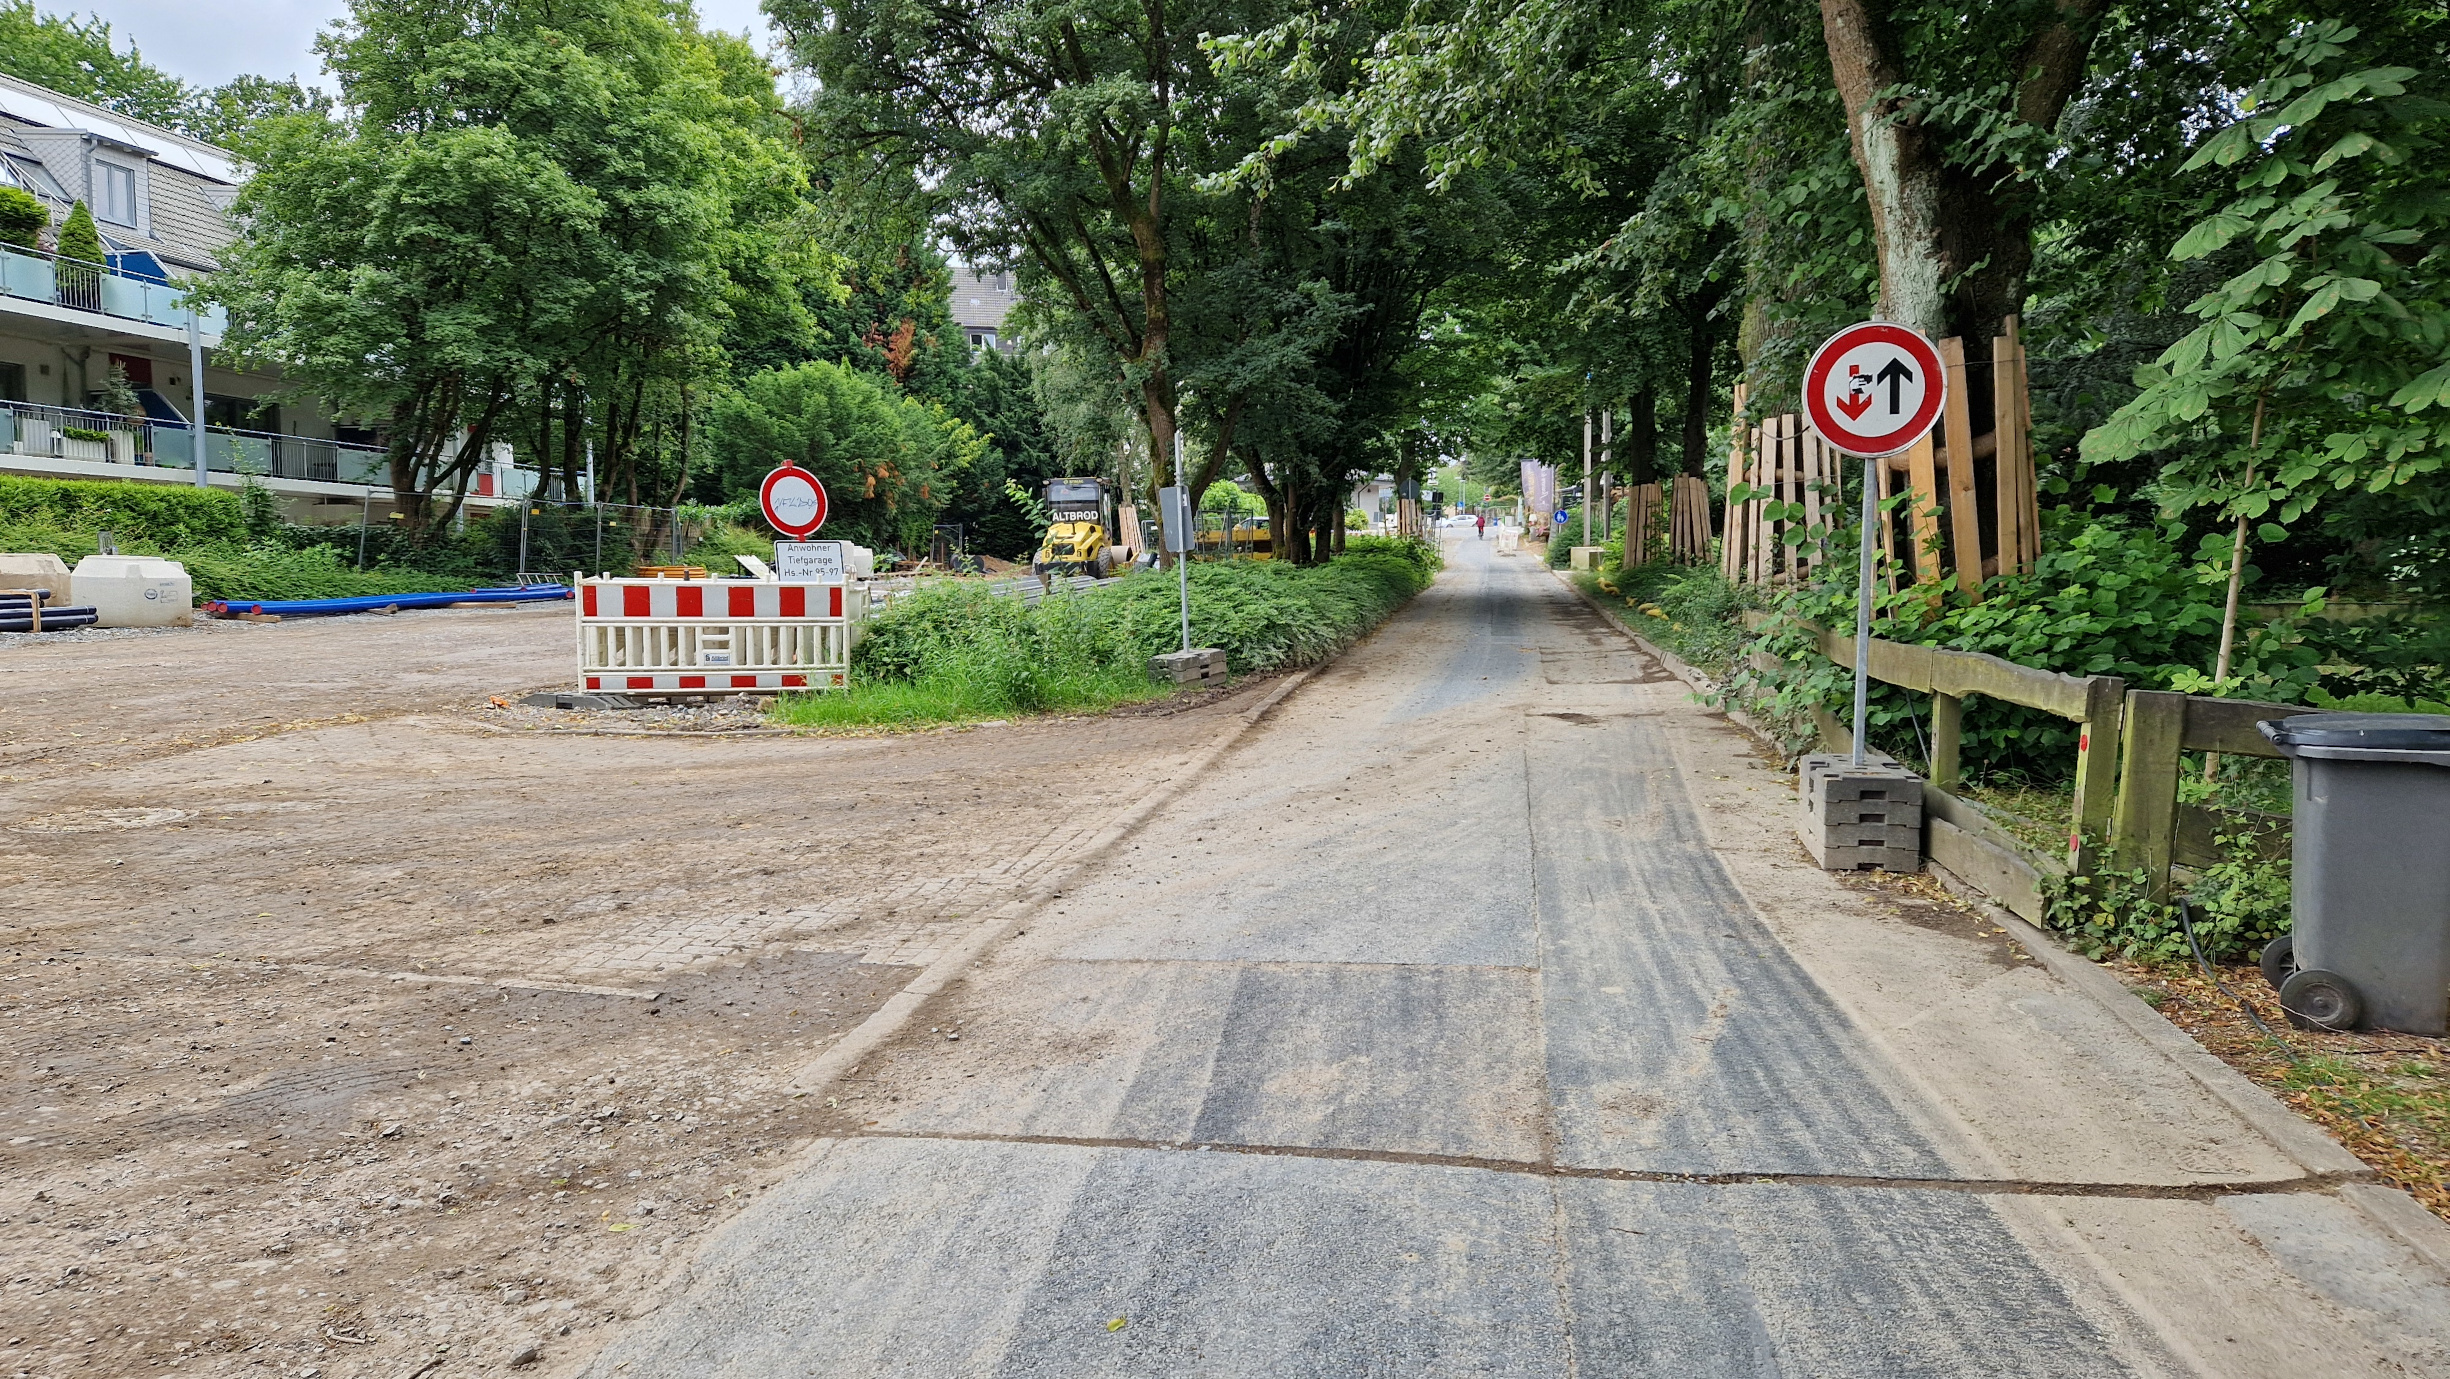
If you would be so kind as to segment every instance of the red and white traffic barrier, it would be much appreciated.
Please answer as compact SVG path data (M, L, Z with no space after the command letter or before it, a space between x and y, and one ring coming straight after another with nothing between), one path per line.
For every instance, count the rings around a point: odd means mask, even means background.
M754 580L576 579L579 674L590 691L669 693L773 692L841 687L846 681L850 646L866 610L865 590L840 584L759 582Z

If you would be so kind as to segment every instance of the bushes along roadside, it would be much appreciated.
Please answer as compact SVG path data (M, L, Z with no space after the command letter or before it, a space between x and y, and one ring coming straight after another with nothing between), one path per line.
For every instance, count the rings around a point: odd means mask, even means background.
M846 692L786 698L775 710L783 722L834 726L934 722L1058 710L1093 710L1169 692L1146 673L1149 658L1180 646L1178 582L1170 572L1144 572L1077 594L1055 593L1035 604L991 593L984 582L945 580L932 583L872 618L852 658L852 683ZM1194 563L1189 570L1193 644L1221 648L1236 675L1314 664L1367 634L1428 584L1441 562L1433 548L1418 542L1353 537L1345 553L1323 566L1299 567L1271 562Z

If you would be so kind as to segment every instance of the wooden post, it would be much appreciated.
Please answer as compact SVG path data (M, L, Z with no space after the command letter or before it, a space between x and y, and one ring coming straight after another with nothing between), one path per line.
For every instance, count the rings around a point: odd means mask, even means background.
M1752 583L1766 583L1772 572L1771 559L1763 527L1764 499L1758 495L1745 505L1745 519L1751 566L1749 578ZM1765 417L1761 427L1757 428L1750 471L1751 485L1755 490L1766 489L1770 483L1769 461L1781 417Z
M1960 776L1961 721L1963 700L1961 696L1935 692L1932 698L1932 745L1931 782L1940 789L1952 791L1958 788Z
M1883 577L1886 593L1897 593L1899 561L1896 545L1894 515L1883 508L1878 510L1877 535L1880 553L1886 559ZM1868 467L1880 487L1875 499L1883 503L1897 495L1900 471L1894 466L1891 459L1868 461Z
M1995 464L1995 496L2000 574L2020 574L2026 572L2026 487L2032 483L2032 464L2022 423L2020 362L2016 356L2015 317L2008 317L2008 333L1995 338L1993 345Z
M1927 434L1907 452L1914 571L1917 584L1935 584L1940 580L1937 494L1936 447L1931 435Z
M1780 503L1800 503L1801 491L1804 418L1798 414L1786 417L1779 454L1778 494ZM1784 573L1791 584L1802 572L1802 550L1800 545L1787 543L1784 536L1797 529L1800 524L1790 519L1779 523L1778 539L1782 549Z
M1939 343L1947 384L1945 412L1950 533L1960 590L1978 601L1983 577L1978 508L1964 340L1952 336Z
M1740 381L1734 385L1727 477L1727 489L1729 494L1722 534L1721 560L1723 573L1732 582L1738 578L1741 567L1738 562L1739 543L1736 505L1732 500L1733 491L1742 478L1747 422L1748 385Z
M2089 874L2097 863L2096 844L2107 837L2111 824L2125 690L2124 680L2118 677L2096 676L2087 681L2086 716L2079 724L2079 746L2072 830L2069 842L2069 865L2072 873Z
M2110 838L2112 865L2122 870L2143 870L2148 894L2156 900L2166 896L2177 814L2177 799L2188 695L2168 692L2132 691L2125 696L2120 778Z
M1823 490L1835 468L1832 453L1817 432L1807 428L1804 434L1804 472L1802 501L1805 507L1808 551L1803 566L1808 571L1815 570L1826 561L1828 555L1822 508Z

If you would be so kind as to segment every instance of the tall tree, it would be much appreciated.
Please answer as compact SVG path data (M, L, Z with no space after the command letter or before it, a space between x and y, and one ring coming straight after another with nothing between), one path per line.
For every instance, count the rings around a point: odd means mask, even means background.
M2060 117L2087 77L2090 50L2109 0L2031 0L2024 4L1967 6L1914 0L1819 0L1832 77L1843 102L1855 158L1868 194L1884 316L1930 334L1988 341L2006 316L2021 311L2032 260L2037 191L2032 171L2051 142Z
M722 374L726 325L748 311L797 311L796 278L826 269L787 234L803 181L768 73L742 39L704 34L657 0L363 0L320 43L343 96L338 120L300 114L264 121L243 149L259 169L238 204L244 232L215 291L231 304L232 343L347 412L379 418L387 430L392 482L415 532L454 510L494 441L517 439L573 492L592 446L600 492L656 507L674 502L685 484L694 406ZM428 498L448 490L439 515Z
M1174 352L1175 220L1198 175L1208 171L1205 125L1214 108L1214 75L1196 40L1200 33L1238 28L1243 15L1218 0L1183 5L1151 0L1099 7L1070 0L963 0L921 9L879 0L773 0L768 9L817 81L810 130L831 159L872 162L882 183L898 188L914 168L944 192L936 227L954 248L981 265L1026 259L1042 292L1067 306L1132 392L1154 455L1170 455L1178 428L1179 378Z

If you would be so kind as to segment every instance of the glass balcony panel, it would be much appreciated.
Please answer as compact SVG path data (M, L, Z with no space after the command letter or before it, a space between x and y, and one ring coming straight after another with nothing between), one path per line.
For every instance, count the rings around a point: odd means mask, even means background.
M151 449L154 465L192 470L194 459L192 434L187 428L165 425L151 426Z
M99 284L101 309L108 314L140 320L148 319L148 285L130 278L114 275L104 275Z
M56 293L54 266L48 259L11 251L0 251L0 290L10 295L48 302L54 300Z

